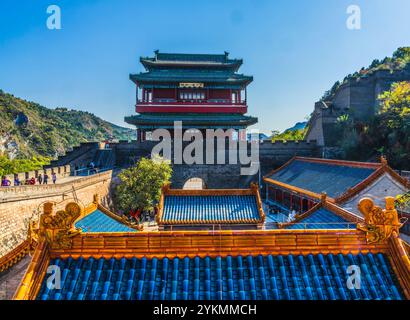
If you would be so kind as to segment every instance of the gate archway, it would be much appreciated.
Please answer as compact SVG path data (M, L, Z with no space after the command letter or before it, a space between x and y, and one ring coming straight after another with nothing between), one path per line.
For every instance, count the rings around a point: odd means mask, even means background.
M206 185L203 179L198 177L194 177L187 180L186 181L183 186L183 189L188 190L199 190L206 189Z

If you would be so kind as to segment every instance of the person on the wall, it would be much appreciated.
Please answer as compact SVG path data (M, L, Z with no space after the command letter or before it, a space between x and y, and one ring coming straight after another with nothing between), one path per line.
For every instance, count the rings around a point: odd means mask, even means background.
M288 222L291 222L295 220L296 216L296 211L294 210L292 210L288 217Z
M96 173L95 166L94 162L92 160L89 165L90 170L90 174L92 174Z
M43 184L46 184L47 186L48 182L49 177L47 173L45 173L44 176Z
M56 184L57 177L55 172L53 172L52 175L52 180L53 184Z
M3 175L2 180L1 186L6 187L11 185L11 181L7 179L8 178L4 176Z
M43 178L42 174L39 174L37 179L39 184L41 185L43 182Z
M16 175L14 179L14 186L20 186L21 184L21 183L18 176Z

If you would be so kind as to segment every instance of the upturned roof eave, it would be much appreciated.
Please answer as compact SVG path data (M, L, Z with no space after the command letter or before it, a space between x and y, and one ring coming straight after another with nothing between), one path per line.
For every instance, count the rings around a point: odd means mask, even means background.
M266 177L263 177L263 181L269 183L273 184L278 186L289 190L296 193L305 195L311 198L317 199L321 199L321 194L314 192L285 183ZM328 201L334 203L336 202L334 197L327 197Z
M229 60L226 62L201 61L174 61L158 60L154 60L151 58L141 57L140 62L146 70L151 70L152 68L166 66L179 67L177 66L186 67L208 67L217 68L230 69L236 71L240 68L243 63L242 59Z
M192 119L188 120L180 120L184 122L184 127L192 127L199 124L206 125L213 125L219 127L224 126L245 127L258 123L258 117L245 116L241 119L212 119L200 118L194 119L198 115L193 115ZM175 120L175 114L170 114L169 118L159 119L145 119L139 115L128 116L124 118L125 122L126 122L132 125L141 126L151 126L156 127L161 126L170 126L172 127Z
M167 78L161 77L155 77L155 75L149 75L149 71L148 73L130 74L129 79L138 85L142 84L165 83L170 83L191 82L200 82L212 84L236 84L248 86L253 80L253 76L239 75L237 74L233 75L237 78L228 78L224 79L219 78L211 78L203 79L196 77L179 77L171 76Z

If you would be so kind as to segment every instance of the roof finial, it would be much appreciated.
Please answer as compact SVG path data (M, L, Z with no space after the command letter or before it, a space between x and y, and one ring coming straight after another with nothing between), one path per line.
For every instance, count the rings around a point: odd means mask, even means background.
M251 181L250 188L250 189L254 191L258 191L259 187L258 183L252 182Z
M381 155L381 159L380 157L381 163L383 165L388 165L387 158L386 160L385 156Z
M327 193L326 192L322 192L321 195L321 203L325 203L327 198Z

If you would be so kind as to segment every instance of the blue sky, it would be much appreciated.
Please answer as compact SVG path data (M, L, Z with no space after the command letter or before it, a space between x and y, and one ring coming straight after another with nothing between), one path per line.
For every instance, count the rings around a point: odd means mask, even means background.
M153 50L158 49L163 52L218 53L229 51L231 56L245 59L241 72L255 77L248 91L249 114L259 117L258 129L268 133L273 129L283 130L304 119L313 109L314 102L336 81L370 63L375 58L381 59L392 54L397 47L410 45L410 1L406 0L349 0L282 0L219 0L197 1L175 0L171 1L123 0L42 0L22 1L2 0L0 4L0 88L15 95L52 108L61 106L89 111L116 124L124 125L123 117L134 113L135 89L127 75L143 70L138 61L139 56L152 55ZM347 7L352 4L360 5L362 16L362 30L350 30L346 27ZM47 7L52 4L60 6L62 13L62 30L50 30L46 28Z

